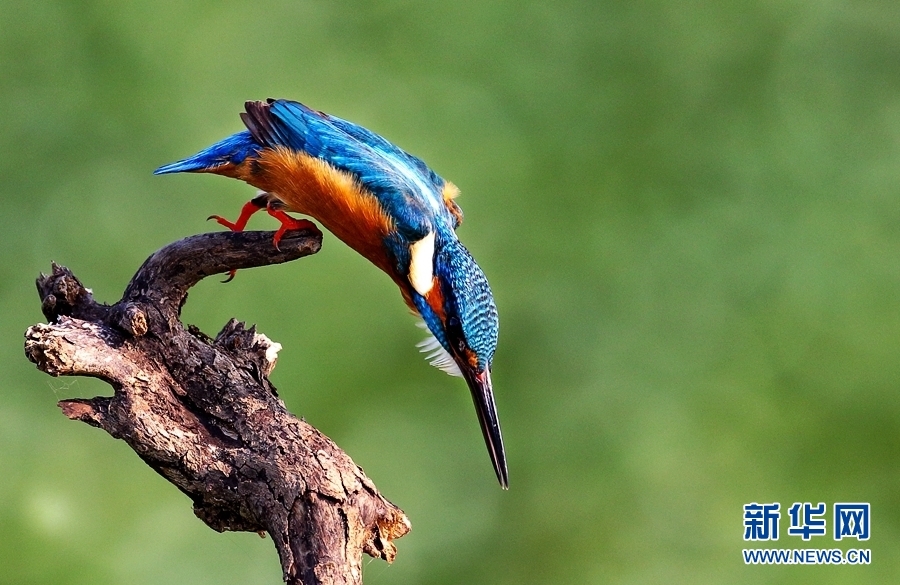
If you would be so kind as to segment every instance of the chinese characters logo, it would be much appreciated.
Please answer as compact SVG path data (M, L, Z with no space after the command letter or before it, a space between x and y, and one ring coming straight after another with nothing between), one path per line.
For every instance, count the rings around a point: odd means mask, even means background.
M778 541L782 506L778 503L770 503L760 504L755 502L743 506L744 541ZM833 537L835 541L852 538L862 541L868 540L870 535L870 503L835 503L833 507L832 524ZM815 536L823 536L827 534L826 503L795 502L787 511L790 523L786 533L790 536L800 536L804 542Z

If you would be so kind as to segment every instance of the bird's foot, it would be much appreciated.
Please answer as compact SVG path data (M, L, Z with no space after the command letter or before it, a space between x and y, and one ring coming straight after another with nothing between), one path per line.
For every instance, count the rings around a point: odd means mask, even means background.
M266 208L266 205L258 201L259 196L248 202L244 205L238 218L235 222L231 222L223 217L218 215L212 215L207 218L207 221L213 219L218 223L223 226L234 232L243 232L251 216L262 209ZM236 274L236 269L231 269L223 283L227 283L233 280Z
M286 232L296 230L310 230L321 236L321 232L313 222L305 219L297 219L290 216L284 211L284 204L274 196L261 191L259 195L244 205L237 220L232 222L219 215L210 215L207 220L214 219L216 222L234 232L243 232L251 216L264 208L269 215L278 220L281 224L273 237L273 243L276 249L280 249L278 244ZM225 282L230 282L236 274L236 270L230 270Z
M278 220L281 224L273 238L273 243L276 249L278 249L278 245L284 234L288 231L308 229L321 236L321 232L313 222L305 219L297 219L290 216L282 210L269 205L266 210L269 215Z
M211 215L206 220L214 219L216 222L232 231L239 232L244 230L251 216L267 206L261 204L255 199L246 203L243 207L237 221L232 222L218 215Z

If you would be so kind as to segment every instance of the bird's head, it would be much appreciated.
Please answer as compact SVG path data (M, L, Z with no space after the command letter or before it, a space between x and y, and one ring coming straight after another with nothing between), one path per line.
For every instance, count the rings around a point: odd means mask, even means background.
M432 364L451 374L464 377L472 394L481 427L498 478L504 489L508 483L505 456L492 389L491 366L498 339L498 316L492 293L484 274L465 247L454 237L433 246L431 282L418 273L417 253L427 252L413 249L410 276L413 287L412 300L434 338L425 340L419 347L428 353Z

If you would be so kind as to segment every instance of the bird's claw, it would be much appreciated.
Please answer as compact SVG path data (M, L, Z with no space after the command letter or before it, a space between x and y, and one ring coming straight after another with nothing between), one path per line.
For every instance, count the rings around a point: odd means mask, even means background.
M227 228L231 231L242 231L238 229L236 224L218 215L212 215L207 218L207 221L211 220L215 220L219 224Z
M237 220L232 222L219 215L210 215L207 220L214 220L221 225L234 232L243 232L251 216L262 209L266 209L268 214L279 221L280 225L273 238L273 246L280 252L279 243L286 232L300 230L310 230L319 235L322 233L315 224L309 220L293 218L286 213L277 199L273 199L268 193L263 194L244 204ZM231 282L237 271L233 269L223 283Z
M304 219L297 219L288 215L282 210L271 207L267 207L267 213L277 220L281 223L273 238L273 243L276 249L280 251L279 243L286 232L306 229L314 231L316 233L321 234L317 226L311 221Z
M243 232L249 220L252 215L265 207L260 205L254 199L244 204L237 220L232 222L218 215L212 215L207 218L207 221L214 219L216 222L234 232Z

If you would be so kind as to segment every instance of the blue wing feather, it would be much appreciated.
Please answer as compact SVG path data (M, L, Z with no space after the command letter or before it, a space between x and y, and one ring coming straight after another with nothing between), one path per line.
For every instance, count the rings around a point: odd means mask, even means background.
M398 160L416 169L423 178L427 178L439 192L443 189L445 181L430 169L423 160L401 149L377 134L363 127L329 114L323 114L333 125L384 155Z
M274 100L268 103L249 102L246 109L256 119L264 118L270 132L251 133L267 146L285 146L319 158L352 175L367 189L375 195L395 221L401 234L412 242L435 230L432 219L449 215L444 206L441 193L445 182L419 159L405 152L378 135L359 126L311 109L300 103L284 100ZM449 224L453 225L451 217L445 217Z

